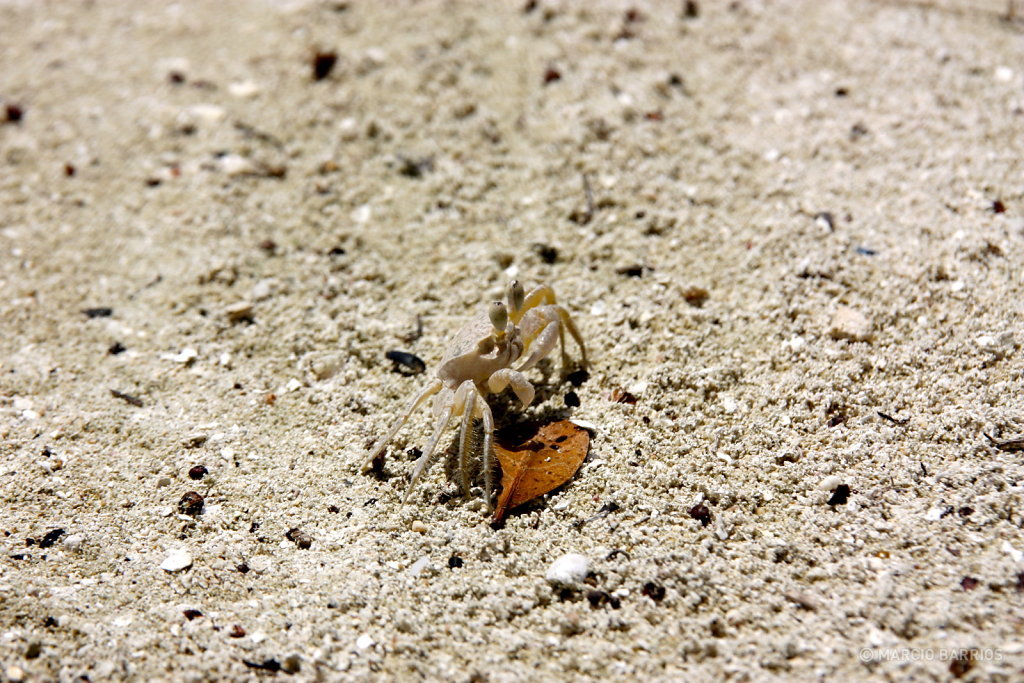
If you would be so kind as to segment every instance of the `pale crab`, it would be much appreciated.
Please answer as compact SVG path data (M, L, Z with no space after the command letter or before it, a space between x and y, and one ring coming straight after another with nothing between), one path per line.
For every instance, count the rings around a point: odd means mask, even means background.
M532 403L536 391L524 373L553 351L555 343L560 343L562 368L568 367L564 334L567 329L581 351L581 366L587 366L586 351L582 337L566 309L557 304L553 288L545 285L538 286L527 294L518 280L511 280L506 291L506 302L494 301L486 313L481 312L459 330L450 344L438 368L435 379L410 401L403 412L390 428L374 445L363 466L364 472L370 469L390 441L413 413L430 397L434 395L433 412L436 422L433 434L414 465L403 503L432 465L437 444L452 418L461 416L458 465L463 493L468 496L470 488L471 466L469 461L474 445L473 418L482 420L482 463L485 502L490 506L493 489L492 451L494 428L494 418L485 397L491 393L497 394L510 386L524 408Z

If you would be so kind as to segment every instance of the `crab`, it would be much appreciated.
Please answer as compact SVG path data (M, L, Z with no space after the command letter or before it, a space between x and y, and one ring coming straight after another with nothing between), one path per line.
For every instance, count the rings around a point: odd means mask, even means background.
M433 463L437 444L453 418L461 417L459 436L459 474L464 495L469 496L474 436L473 419L481 419L483 428L482 463L485 502L490 508L493 489L492 448L494 435L494 419L486 398L490 394L497 394L510 387L524 408L532 404L536 391L524 373L552 352L556 343L560 344L563 373L570 363L565 348L565 331L569 332L580 351L582 368L587 366L586 349L582 338L567 310L556 303L555 293L550 286L541 285L526 293L518 280L512 280L506 288L506 302L493 301L486 312L479 313L459 330L450 343L433 380L413 398L387 432L376 441L363 466L364 472L371 469L391 440L418 408L433 395L434 432L414 465L403 500L403 505Z

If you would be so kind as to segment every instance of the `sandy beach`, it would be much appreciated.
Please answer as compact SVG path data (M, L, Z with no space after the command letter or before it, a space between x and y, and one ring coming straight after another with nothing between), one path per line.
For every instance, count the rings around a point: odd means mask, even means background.
M0 681L408 680L1015 680L1024 675L1024 165L1024 16L1003 0L594 2L314 1L51 2L0 0ZM509 280L550 285L579 327L592 360L586 376L565 377L556 352L528 372L538 398L525 410L510 393L489 397L499 426L569 417L590 429L590 454L571 481L491 525L479 486L461 496L455 426L441 438L442 458L402 505L415 454L431 436L434 420L424 407L395 438L377 475L360 471L369 448L435 374L456 330L502 295ZM419 375L384 356L397 349L423 359Z

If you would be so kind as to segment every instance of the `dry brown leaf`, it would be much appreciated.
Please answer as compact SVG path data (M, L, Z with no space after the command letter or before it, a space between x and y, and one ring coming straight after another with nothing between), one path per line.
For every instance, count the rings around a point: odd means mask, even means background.
M509 449L495 442L494 449L502 470L502 489L492 518L492 522L500 522L508 511L556 488L570 479L577 471L587 454L589 443L589 435L587 431L569 421L564 420L533 427L525 438L516 439Z

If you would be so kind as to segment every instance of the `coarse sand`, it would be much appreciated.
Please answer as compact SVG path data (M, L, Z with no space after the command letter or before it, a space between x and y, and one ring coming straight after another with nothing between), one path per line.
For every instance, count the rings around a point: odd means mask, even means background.
M1004 0L391 1L59 2L0 0L0 676L10 680L737 680L1020 680L1024 673L1024 453L1014 440L1024 435L1024 9ZM424 407L394 439L381 473L360 473L367 450L432 376L453 332L502 293L509 279L552 286L583 332L592 361L586 381L568 381L554 356L529 372L539 396L525 411L508 394L491 398L500 425L564 416L591 426L590 455L572 481L491 525L481 496L464 499L448 458L401 504L415 452L430 438L433 420ZM426 374L386 359L394 349L422 358ZM456 452L454 427L440 448Z

